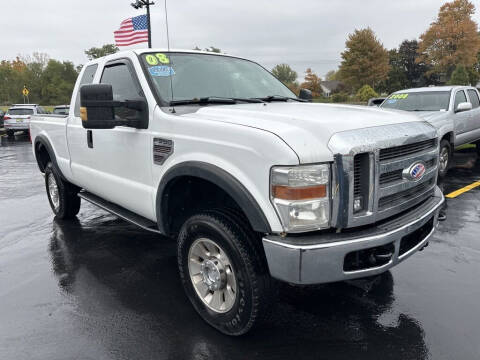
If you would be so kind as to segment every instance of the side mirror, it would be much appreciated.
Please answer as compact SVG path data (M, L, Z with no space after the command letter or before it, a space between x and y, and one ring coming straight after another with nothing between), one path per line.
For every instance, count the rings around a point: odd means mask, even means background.
M306 101L311 102L312 102L313 96L311 91L307 89L300 89L299 98Z
M81 104L80 113L83 127L89 129L111 129L116 126L113 102L113 93L112 86L107 84L88 84L90 85L85 85L80 88L80 106Z
M148 117L147 104L145 100L137 100L113 101L113 92L111 84L89 84L80 87L80 105L81 103L80 113L82 121L82 126L87 129L111 129L117 126L129 126L144 129L148 128ZM115 107L121 107L138 111L140 113L138 118L132 119L118 119L115 115Z
M472 104L468 102L464 102L459 104L455 110L456 113L472 110Z

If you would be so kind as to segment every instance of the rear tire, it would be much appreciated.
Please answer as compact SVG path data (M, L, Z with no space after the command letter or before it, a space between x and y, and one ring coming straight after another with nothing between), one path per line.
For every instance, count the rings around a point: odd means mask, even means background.
M13 130L7 130L6 133L9 138L13 138L15 133Z
M452 158L452 149L451 145L449 141L445 139L443 139L440 144L439 156L438 173L439 178L442 179L446 176L448 171L451 166Z
M241 222L237 222L234 216L231 212L223 210L215 210L202 212L189 218L182 227L178 239L178 263L181 280L187 296L198 313L209 324L225 334L237 336L245 333L262 322L268 314L272 297L272 280L269 274L265 259L255 242L260 240Z
M58 219L69 219L73 218L78 214L82 200L78 196L78 189L77 187L62 179L53 166L50 161L45 168L45 183L48 199L53 212Z

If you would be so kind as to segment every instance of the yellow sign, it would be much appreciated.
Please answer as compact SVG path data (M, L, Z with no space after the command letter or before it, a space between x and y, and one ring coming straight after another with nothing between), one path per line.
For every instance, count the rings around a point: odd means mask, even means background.
M170 62L169 58L164 54L162 53L157 53L156 56L161 63L164 64L169 64Z
M23 95L23 96L27 96L29 95L29 91L25 86L22 91Z
M145 60L146 58L147 63L152 66L157 65L158 63L158 62L157 58L153 55L146 55Z

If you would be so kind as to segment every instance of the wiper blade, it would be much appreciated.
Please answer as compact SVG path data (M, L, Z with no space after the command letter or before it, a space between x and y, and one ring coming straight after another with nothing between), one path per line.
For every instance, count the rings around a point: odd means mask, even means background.
M299 102L308 102L305 100L301 99L292 97L288 97L276 95L272 95L268 96L260 98L253 98L256 99L268 102L277 101L285 101L291 100Z
M170 101L170 105L177 105L198 104L236 104L237 102L236 100L232 98L210 97L204 97L202 98L198 98L179 100L174 100Z
M179 105L198 104L202 105L205 104L235 104L239 102L254 103L265 103L265 101L261 99L253 98L236 98L220 97L213 96L209 97L197 98L181 100L176 100L170 101L170 105Z

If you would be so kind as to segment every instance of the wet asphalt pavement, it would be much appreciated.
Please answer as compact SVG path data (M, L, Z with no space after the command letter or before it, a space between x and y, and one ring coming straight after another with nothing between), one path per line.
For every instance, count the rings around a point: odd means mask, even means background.
M201 320L184 295L177 272L174 243L139 229L85 202L76 221L62 222L54 220L46 197L43 178L37 168L27 137L18 137L13 141L2 136L0 150L0 359L239 359L480 359L480 187L447 202L447 220L443 222L427 248L377 279L327 285L303 289L282 285L273 317L264 327L239 338L230 338L220 334ZM473 152L456 154L456 165L443 185L445 194L480 179L480 161Z

